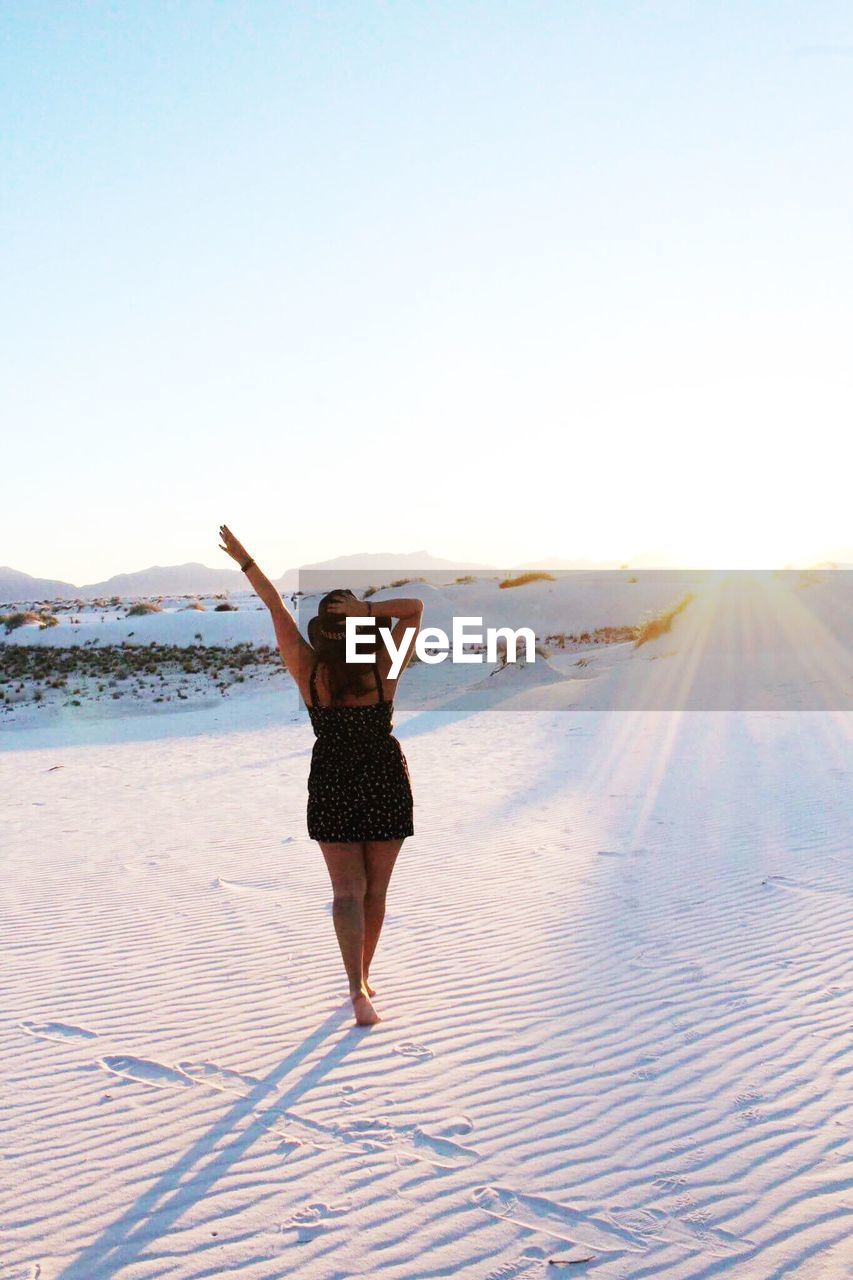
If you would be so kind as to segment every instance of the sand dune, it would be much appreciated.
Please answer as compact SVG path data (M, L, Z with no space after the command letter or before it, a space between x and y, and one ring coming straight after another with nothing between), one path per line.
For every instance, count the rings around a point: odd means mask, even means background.
M7 1136L0 1168L0 1236L5 1280L240 1277L526 1280L564 1273L653 1280L848 1276L851 1226L850 1016L853 997L850 716L845 710L654 710L619 707L631 683L667 661L705 676L726 663L716 632L687 611L655 648L602 650L600 673L565 677L576 652L550 659L562 679L523 691L532 700L569 686L585 706L449 705L427 699L396 714L415 784L417 833L402 850L372 977L383 1022L355 1028L331 923L326 868L305 830L305 786L312 735L288 685L183 712L55 726L4 728L0 758L4 985L0 1107ZM758 662L750 678L773 680Z

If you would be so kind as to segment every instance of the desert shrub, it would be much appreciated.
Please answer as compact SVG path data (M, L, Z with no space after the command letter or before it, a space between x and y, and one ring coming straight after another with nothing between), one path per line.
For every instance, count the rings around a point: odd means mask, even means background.
M162 611L161 606L154 602L139 602L130 608L126 616L128 617L145 615Z
M374 595L379 588L375 586L370 586L366 588L363 594L363 598L366 599Z
M579 633L553 633L545 637L546 643L552 643L561 649L565 648L567 644L577 644L590 645L623 643L629 640L637 640L638 626L626 626L606 626Z
M40 623L42 619L42 615L32 611L24 611L4 615L0 615L0 620L5 626L6 634L10 633L21 626L34 623Z
M531 572L523 573L514 577L502 579L499 583L500 588L511 588L542 580L555 581L554 576L549 573L541 571Z
M642 621L637 629L635 648L668 632L671 628L674 618L685 609L694 598L693 594L688 592L674 607L657 615Z
M388 585L392 588L398 588L411 583L425 582L427 580L423 577L405 577L391 581Z
M476 580L475 576L470 574L457 577L454 584L465 585L475 582Z
M45 615L40 615L40 629L46 629L58 625L59 619L53 615Z
M205 611L205 607L203 603L199 601L196 601L184 606L184 610Z
M223 602L215 606L214 611L238 611L238 606L227 602Z

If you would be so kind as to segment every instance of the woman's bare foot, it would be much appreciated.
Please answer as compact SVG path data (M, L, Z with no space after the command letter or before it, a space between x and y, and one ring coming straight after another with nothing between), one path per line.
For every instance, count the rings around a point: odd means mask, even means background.
M381 1020L380 1016L373 1006L366 991L359 991L351 994L351 998L358 1025L371 1025Z
M376 994L375 989L369 982L366 977L364 981L368 996L372 997Z

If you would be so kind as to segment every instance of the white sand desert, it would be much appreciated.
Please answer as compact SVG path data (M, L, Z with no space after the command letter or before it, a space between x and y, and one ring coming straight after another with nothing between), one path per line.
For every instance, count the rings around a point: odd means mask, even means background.
M182 701L129 685L120 697L52 688L40 702L10 696L0 720L3 986L0 1069L0 1272L5 1280L199 1280L203 1277L529 1280L563 1273L638 1280L840 1280L853 1274L853 1045L853 910L849 592L843 575L824 572L778 590L766 581L732 603L723 584L695 598L661 637L645 645L574 643L523 669L413 665L394 722L414 780L416 833L399 856L372 976L381 1023L356 1028L331 921L329 876L305 826L305 788L313 734L288 677L271 664L222 689L211 674L188 676ZM247 596L236 613L170 611L126 620L122 614L18 628L4 644L135 643L273 644L269 615ZM614 573L612 595L584 592L583 575L513 591L513 624L525 610L539 636L626 624L675 603L652 574L635 584ZM500 624L510 594L485 581L424 591L427 624L464 612Z

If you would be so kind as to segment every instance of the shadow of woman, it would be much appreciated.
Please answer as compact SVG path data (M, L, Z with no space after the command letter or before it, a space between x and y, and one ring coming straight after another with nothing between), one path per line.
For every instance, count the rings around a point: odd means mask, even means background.
M369 1028L353 1026L339 1041L281 1094L277 1088L345 1019L348 1023L352 1015L349 1007L338 1009L247 1094L236 1101L229 1111L189 1148L113 1223L59 1274L58 1280L106 1280L136 1261L153 1242L164 1237L173 1223L193 1205L204 1199L216 1183L241 1160L254 1143L269 1133L272 1121L284 1115L355 1048ZM222 1147L223 1138L232 1130L236 1132L231 1143ZM246 1128L239 1127L249 1118Z

